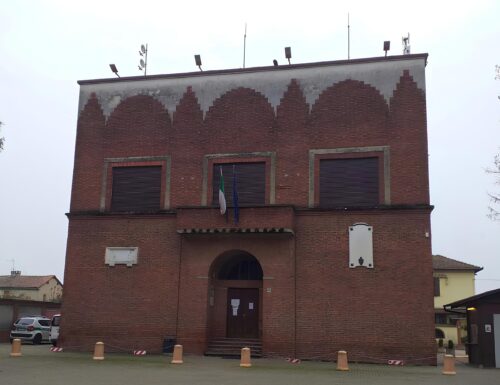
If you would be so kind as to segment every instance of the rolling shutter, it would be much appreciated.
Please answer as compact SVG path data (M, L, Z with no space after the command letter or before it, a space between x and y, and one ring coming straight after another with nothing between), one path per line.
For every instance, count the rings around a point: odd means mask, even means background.
M220 168L222 168L225 188L225 196L228 208L233 206L233 164L235 167L235 171L237 176L238 206L248 206L265 204L265 162L258 162L254 163L243 163L215 164L213 168L213 204L218 205L218 192L220 180Z
M161 189L161 166L138 166L136 167L114 167L112 170L112 188L111 211L151 211L160 209Z
M374 206L379 204L379 161L377 157L369 158L333 159L320 160L320 207Z

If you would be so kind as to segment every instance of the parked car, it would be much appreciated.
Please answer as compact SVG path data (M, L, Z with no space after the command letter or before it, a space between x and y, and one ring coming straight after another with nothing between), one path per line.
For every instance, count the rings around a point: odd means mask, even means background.
M50 342L50 329L51 321L49 318L40 316L25 316L16 320L10 334L10 341L16 338L21 339L22 342L31 342L34 344L39 344L43 342Z
M53 346L57 346L57 342L59 334L59 330L61 317L61 314L57 314L53 316L51 323L50 336L50 340L53 345Z

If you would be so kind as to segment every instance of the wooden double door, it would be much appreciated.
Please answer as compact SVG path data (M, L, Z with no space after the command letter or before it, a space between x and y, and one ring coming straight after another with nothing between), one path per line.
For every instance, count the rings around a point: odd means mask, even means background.
M232 338L259 338L259 288L228 288L227 305L227 337Z

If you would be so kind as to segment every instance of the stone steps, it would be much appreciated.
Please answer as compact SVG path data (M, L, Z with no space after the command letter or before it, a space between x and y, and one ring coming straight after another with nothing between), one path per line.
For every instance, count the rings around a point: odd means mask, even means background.
M240 356L242 347L247 347L251 349L251 357L262 357L262 342L258 339L251 339L229 338L219 338L213 340L209 343L207 351L206 350L205 355L210 356Z

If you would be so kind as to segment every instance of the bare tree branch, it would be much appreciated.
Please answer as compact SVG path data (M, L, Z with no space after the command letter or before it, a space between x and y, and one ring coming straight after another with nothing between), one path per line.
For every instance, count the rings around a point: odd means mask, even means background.
M488 209L489 212L488 217L493 220L500 220L500 193L489 193L490 201L491 203ZM495 175L496 179L494 183L500 186L500 153L494 157L493 168L488 168L486 171L487 173Z
M5 139L4 137L0 137L0 153L3 150L4 146ZM0 120L0 127L1 127L3 123Z

